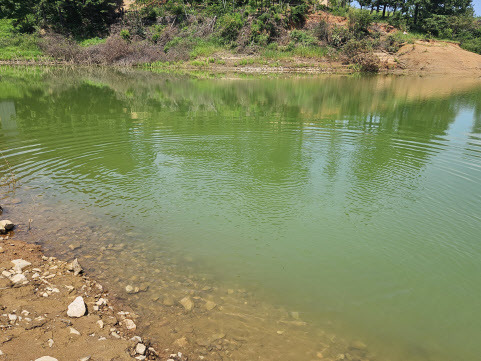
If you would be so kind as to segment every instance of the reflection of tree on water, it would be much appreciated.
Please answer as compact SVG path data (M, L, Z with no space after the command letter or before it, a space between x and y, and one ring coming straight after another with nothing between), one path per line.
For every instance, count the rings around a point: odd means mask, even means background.
M474 107L479 104L474 97L468 99L455 95L418 101L396 94L394 81L387 87L379 87L379 78L354 79L340 77L316 79L209 81L171 78L142 73L122 74L111 72L84 76L56 74L32 85L24 82L25 95L17 100L18 126L23 138L32 139L38 132L51 131L50 135L40 140L45 151L36 155L39 159L51 157L50 150L55 150L55 133L61 135L66 129L83 142L81 148L75 148L76 156L63 161L71 162L70 171L84 176L101 169L117 177L116 182L129 181L121 176L137 171L138 177L157 174L165 159L178 165L179 176L194 176L184 164L192 164L191 159L202 163L207 171L220 171L236 180L246 181L237 185L247 199L267 185L285 186L285 197L273 207L288 207L308 183L313 164L320 165L330 181L343 180L349 182L349 210L355 210L361 202L377 202L399 191L408 193L434 150L430 145L444 134L457 113L460 101ZM88 157L89 152L96 152L95 163L86 162L79 154Z

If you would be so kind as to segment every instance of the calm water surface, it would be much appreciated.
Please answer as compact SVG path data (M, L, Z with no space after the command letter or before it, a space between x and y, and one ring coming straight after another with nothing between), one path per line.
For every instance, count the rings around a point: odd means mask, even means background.
M460 79L371 77L367 78L335 77L281 79L237 79L205 80L137 72L4 69L0 70L0 149L18 178L25 211L29 206L26 191L42 196L35 203L57 202L88 215L117 230L119 236L130 231L138 232L132 241L154 254L160 245L173 254L194 259L193 269L226 285L235 284L252 291L265 302L298 312L302 320L313 324L328 325L343 337L363 340L381 360L480 360L481 345L481 82ZM8 176L7 164L0 162L0 175Z

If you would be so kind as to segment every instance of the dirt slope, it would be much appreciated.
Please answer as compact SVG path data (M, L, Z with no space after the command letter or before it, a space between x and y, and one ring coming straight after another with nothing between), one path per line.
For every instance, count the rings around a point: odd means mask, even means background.
M417 41L413 44L403 45L396 55L396 59L404 70L403 72L412 73L441 74L464 75L472 75L481 76L481 55L476 54L462 49L457 44L445 42L434 41L430 42L424 41Z

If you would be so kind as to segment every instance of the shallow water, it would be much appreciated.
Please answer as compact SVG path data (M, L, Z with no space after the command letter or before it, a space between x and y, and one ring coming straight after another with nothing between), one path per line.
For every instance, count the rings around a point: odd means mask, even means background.
M481 275L481 83L471 79L368 77L333 77L274 79L198 79L130 71L10 69L0 70L0 148L17 180L16 187L4 184L2 191L7 203L18 197L23 201L8 212L24 221L20 229L25 238L38 239L55 253L81 257L90 270L106 281L147 320L147 332L174 341L185 336L191 353L216 352L212 359L265 360L316 359L318 351L332 360L342 354L353 359L412 360L474 360L479 358ZM181 307L165 305L165 297L177 301L189 293L197 305L192 313L181 312ZM146 292L126 296L124 286L133 282L149 286ZM201 308L208 298L219 304L211 313ZM6 161L0 167L5 184L11 176ZM351 346L358 338L368 345L368 352ZM74 241L83 246L73 251L67 247ZM216 332L226 336L212 342ZM32 229L27 231L28 218L32 218Z

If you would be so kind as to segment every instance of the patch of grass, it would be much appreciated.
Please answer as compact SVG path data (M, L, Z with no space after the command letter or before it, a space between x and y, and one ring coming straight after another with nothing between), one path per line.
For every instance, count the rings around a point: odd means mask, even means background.
M11 19L0 19L0 60L15 60L19 59L24 60L37 60L43 55L38 46L38 40L36 35L32 34L20 34L16 32Z
M205 41L201 40L203 41L198 41L196 45L194 45L194 47L189 54L189 55L191 59L195 59L201 57L208 57L212 55L217 52L224 50L224 47L223 47L215 42L209 41Z
M312 46L299 46L292 49L288 49L284 50L281 49L277 50L268 49L263 52L262 56L273 60L277 60L289 58L293 57L312 58L319 58L324 57L328 55L328 47Z
M85 39L78 42L79 45L83 47L86 47L100 44L105 43L107 39L106 38L102 38L96 37L95 38Z

